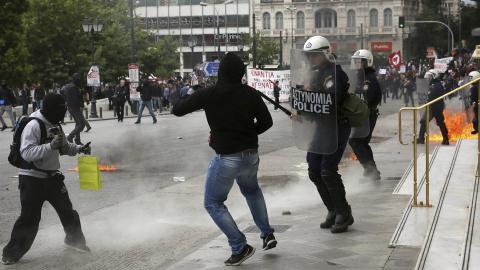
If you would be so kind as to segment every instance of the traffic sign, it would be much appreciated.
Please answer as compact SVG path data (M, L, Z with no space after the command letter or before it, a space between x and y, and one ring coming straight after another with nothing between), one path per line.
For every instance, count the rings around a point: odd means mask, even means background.
M218 72L219 64L221 62L205 62L202 69L206 77L207 76L218 76Z
M471 35L474 36L480 36L480 28L475 28L471 31Z

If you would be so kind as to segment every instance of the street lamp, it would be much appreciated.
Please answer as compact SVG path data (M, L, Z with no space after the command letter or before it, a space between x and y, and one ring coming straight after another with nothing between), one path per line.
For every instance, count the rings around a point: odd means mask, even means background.
M98 19L93 20L89 20L87 17L84 22L82 24L83 29L86 34L90 33L92 48L92 66L94 66L94 40L95 32L101 32L103 27L103 23ZM90 118L98 118L98 116L96 110L96 96L94 90L94 86L92 86L92 97L91 104L92 102Z
M292 50L293 48L293 14L296 9L297 8L293 7L289 6L291 7L286 7L286 9L288 9L290 11L291 15L291 23L292 27L291 36Z
M194 72L194 66L195 68L194 59L194 47L196 46L197 42L197 38L193 36L190 36L188 39L188 46L191 48L192 52L192 72Z
M214 3L214 5L204 2L200 2L200 4L202 7L207 6L212 6L216 15L217 32L218 42L218 59L220 62L220 40L219 23L219 13ZM222 5L226 5L235 2L232 0L228 0L223 3L222 4ZM224 34L227 35L227 33Z

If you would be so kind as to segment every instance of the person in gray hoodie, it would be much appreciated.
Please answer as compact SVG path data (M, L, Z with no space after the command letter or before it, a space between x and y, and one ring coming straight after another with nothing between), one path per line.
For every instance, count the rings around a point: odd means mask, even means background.
M41 143L41 128L39 123L33 119L26 125L21 135L20 154L25 161L33 163L36 169L25 169L19 168L19 184L21 208L20 216L15 223L12 231L10 240L3 250L2 263L7 265L17 263L31 247L38 231L43 203L47 201L51 204L58 214L66 234L64 242L68 248L83 252L91 251L86 245L86 241L82 231L79 215L73 208L64 182L65 176L59 171L60 167L59 156L64 155L74 156L80 153L90 154L91 150L89 144L83 145L78 145L68 142L59 123L64 117L66 110L65 100L61 94L51 93L45 96L42 110L33 113L29 117L36 117L45 124L47 135L45 143Z

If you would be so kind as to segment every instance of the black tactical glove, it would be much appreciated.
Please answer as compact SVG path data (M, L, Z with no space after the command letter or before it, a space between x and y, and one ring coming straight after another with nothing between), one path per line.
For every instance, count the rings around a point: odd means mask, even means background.
M84 154L89 155L91 154L91 150L90 143L92 142L90 142L86 143L87 144L81 146L80 151L80 152Z

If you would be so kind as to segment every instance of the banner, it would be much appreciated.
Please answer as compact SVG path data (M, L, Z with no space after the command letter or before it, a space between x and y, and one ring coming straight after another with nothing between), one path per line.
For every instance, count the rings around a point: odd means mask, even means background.
M250 67L247 71L247 75L248 85L260 91L266 95L274 99L273 91L274 87L274 82L279 81L280 94L279 99L280 102L288 102L289 98L290 88L290 70L279 70L277 71L250 69Z
M448 58L435 59L434 68L437 71L441 73L445 73L447 69L448 65L453 59L453 57L446 57Z
M100 86L100 79L98 66L92 66L89 71L87 77L87 86Z
M437 58L437 54L436 53L434 47L427 47L427 53L426 57L429 58Z
M401 58L401 52L399 51L397 52L393 52L393 53L389 55L389 59L390 65L394 68L400 67L401 63L402 65Z
M130 100L135 100L139 101L140 99L140 93L136 91L137 87L138 89L139 83L131 83L129 84L130 86Z
M139 65L137 64L130 64L128 65L129 71L129 82L139 82Z

